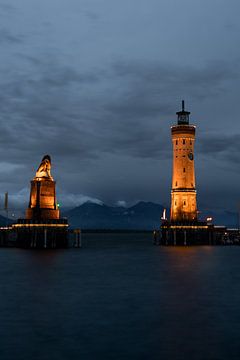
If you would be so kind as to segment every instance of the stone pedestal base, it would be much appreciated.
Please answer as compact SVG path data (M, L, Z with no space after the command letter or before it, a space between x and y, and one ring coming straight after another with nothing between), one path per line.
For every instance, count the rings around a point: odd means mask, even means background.
M33 219L40 219L44 220L59 219L59 210L45 209L36 208L30 209L28 208L26 211L26 219L30 220Z
M38 221L22 219L19 219L17 223L12 225L13 230L15 231L17 235L16 246L23 248L41 249L66 248L68 247L68 224L67 219L63 219L43 221Z
M45 219L48 220L55 219L59 219L59 212L56 201L55 185L55 181L49 180L44 180L40 181L36 180L31 180L31 188L29 206L26 212L26 219L29 220Z

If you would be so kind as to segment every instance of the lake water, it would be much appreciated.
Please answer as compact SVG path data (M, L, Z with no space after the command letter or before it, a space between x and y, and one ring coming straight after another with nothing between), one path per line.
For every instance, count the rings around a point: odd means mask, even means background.
M151 234L85 234L83 238L83 249L34 251L15 249L0 249L0 360L69 360L74 359L91 360L124 359L163 360L182 359L221 360L240 359L240 247L161 247L152 245Z

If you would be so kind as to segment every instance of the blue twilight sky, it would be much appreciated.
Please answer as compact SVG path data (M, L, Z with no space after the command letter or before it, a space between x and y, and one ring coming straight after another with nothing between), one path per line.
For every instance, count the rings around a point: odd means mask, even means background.
M171 174L171 150L170 127L176 120L175 112L179 110L181 100L185 99L187 108L191 113L191 122L197 125L197 137L195 158L199 209L212 208L236 209L240 202L240 124L239 117L240 71L239 22L240 4L238 0L91 0L0 0L0 77L1 81L0 100L0 195L9 190L12 207L24 207L28 199L29 183L44 154L49 153L52 157L52 173L57 182L58 197L63 206L74 206L89 198L99 199L111 205L123 201L130 205L138 200L153 201L168 205L170 200Z

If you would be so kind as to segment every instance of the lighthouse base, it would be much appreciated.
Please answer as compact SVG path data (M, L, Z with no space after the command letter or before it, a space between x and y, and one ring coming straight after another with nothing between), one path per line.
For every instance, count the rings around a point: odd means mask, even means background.
M215 235L214 226L205 222L196 221L190 222L184 222L164 221L161 226L161 232L160 245L184 246L191 245L215 245Z

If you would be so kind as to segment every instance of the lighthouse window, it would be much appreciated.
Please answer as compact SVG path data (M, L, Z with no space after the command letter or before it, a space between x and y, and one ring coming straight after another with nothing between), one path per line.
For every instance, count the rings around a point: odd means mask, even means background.
M190 140L190 145L192 145L192 140Z
M175 186L177 186L177 182L176 180Z
M185 168L183 168L183 172L185 173Z
M184 207L186 205L186 201L184 201L183 203Z
M176 145L178 145L178 140L176 140Z
M177 203L175 200L175 205L176 207Z
M183 139L183 144L185 144L185 139Z

